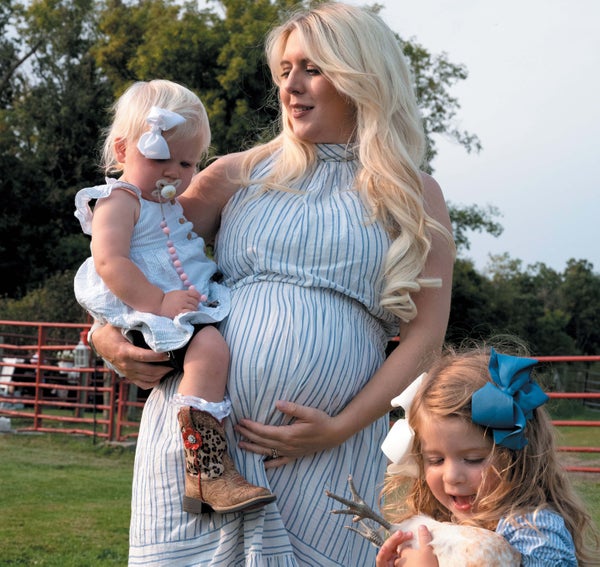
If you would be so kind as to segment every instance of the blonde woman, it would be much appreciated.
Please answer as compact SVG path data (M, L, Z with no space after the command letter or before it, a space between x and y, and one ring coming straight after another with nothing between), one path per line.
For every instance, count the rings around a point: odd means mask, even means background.
M341 3L327 3L294 15L268 35L265 52L280 99L281 133L270 143L218 160L198 175L180 200L197 230L207 239L219 231L216 243L217 260L231 291L231 312L220 328L231 350L229 389L232 407L228 437L236 466L251 483L269 487L278 500L255 513L193 517L151 500L161 482L160 471L173 465L162 441L163 409L175 391L174 386L158 385L148 400L141 425L134 483L130 557L132 565L182 561L194 565L345 566L374 564L375 548L344 528L345 518L329 514L333 507L324 491L344 492L348 473L361 480L358 489L374 505L386 465L379 447L388 430L389 402L439 355L448 319L454 250L444 198L436 181L421 172L425 143L408 69L394 34L380 18L367 11ZM112 327L94 332L95 348L137 384L156 386L161 373L145 364L161 357L126 344ZM164 502L175 503L182 486L164 486ZM399 332L400 346L385 360L386 341Z

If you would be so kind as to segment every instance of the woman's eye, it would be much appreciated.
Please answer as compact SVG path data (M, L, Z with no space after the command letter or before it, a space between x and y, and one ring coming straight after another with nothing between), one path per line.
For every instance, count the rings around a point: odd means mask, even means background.
M320 70L317 68L316 68L310 67L312 68L307 68L306 71L309 75L320 75Z

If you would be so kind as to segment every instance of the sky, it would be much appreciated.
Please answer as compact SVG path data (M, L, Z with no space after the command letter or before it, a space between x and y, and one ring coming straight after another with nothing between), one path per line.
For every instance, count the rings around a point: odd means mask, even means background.
M379 13L392 29L405 39L414 39L433 54L447 53L451 62L465 65L470 76L450 89L461 106L455 118L457 126L478 136L484 149L478 154L469 154L455 142L437 138L439 154L433 163L434 175L449 202L458 205L494 205L503 215L496 220L505 228L500 238L478 233L470 233L471 249L461 255L471 258L482 273L489 263L489 255L506 253L526 266L541 262L561 273L570 258L587 260L594 265L594 272L600 272L600 184L598 180L600 134L600 0L504 0L498 3L475 0L378 0L385 8ZM347 0L358 5L365 3Z

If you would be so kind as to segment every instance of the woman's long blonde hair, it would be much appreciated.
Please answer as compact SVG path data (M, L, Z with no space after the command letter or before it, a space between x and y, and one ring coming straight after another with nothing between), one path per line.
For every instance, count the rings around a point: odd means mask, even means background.
M525 433L528 443L522 450L513 450L494 444L490 461L492 465L485 474L494 476L498 486L484 498L478 499L478 510L469 523L495 531L499 520L503 518L513 522L516 516L526 513L533 513L544 508L551 508L562 516L574 540L579 565L587 565L592 558L590 541L599 540L589 515L573 488L559 460L555 440L555 432L544 406L534 410L533 418L527 422ZM390 502L383 508L394 523L414 514L426 514L440 521L453 521L450 512L436 500L425 481L424 468L419 437L422 424L429 420L459 417L471 425L481 429L481 434L493 439L492 432L483 427L473 424L471 416L471 398L473 393L492 380L488 369L490 350L482 346L458 352L451 349L432 367L410 406L408 420L415 433L413 449L420 473L417 479L408 479L400 475L387 475L383 493L385 500ZM401 490L405 496L405 501L401 507L391 501L391 496Z
M355 186L372 212L372 219L383 223L392 241L386 257L381 304L404 321L409 321L416 316L416 308L409 294L424 286L435 287L440 285L440 279L424 279L420 277L431 246L431 230L441 232L451 244L453 238L442 225L427 215L424 209L423 184L420 169L424 158L425 138L409 71L396 36L378 16L366 10L341 3L323 3L310 10L295 14L280 26L272 30L266 41L266 55L275 85L279 84L278 68L289 36L295 30L308 58L343 96L352 102L356 110L356 125L354 138L348 141L349 147L356 152L360 163ZM281 104L281 133L270 142L250 150L244 163L243 184L260 183L267 189L286 189L305 174L315 164L316 146L295 136L285 109ZM259 180L251 179L251 171L258 162L278 152L278 156L269 175Z

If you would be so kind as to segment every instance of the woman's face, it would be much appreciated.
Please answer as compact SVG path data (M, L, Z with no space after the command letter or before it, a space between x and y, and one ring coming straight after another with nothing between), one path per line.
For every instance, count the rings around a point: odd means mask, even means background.
M314 143L346 143L351 139L355 126L355 112L354 105L339 93L314 64L307 58L297 36L297 32L293 31L288 38L278 72L281 101L287 112L294 134L303 140Z

